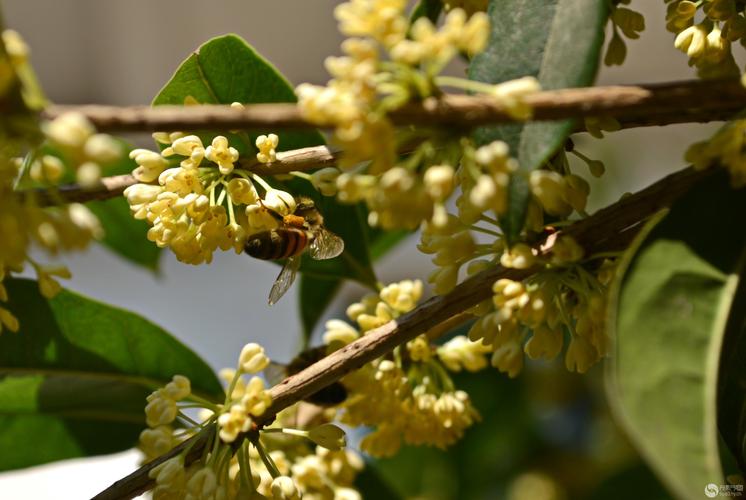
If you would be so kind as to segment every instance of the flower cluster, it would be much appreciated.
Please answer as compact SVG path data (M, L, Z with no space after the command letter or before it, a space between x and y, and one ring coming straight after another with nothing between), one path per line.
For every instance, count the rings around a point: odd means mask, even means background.
M44 125L43 129L51 146L57 150L69 165L74 166L77 181L82 187L89 188L98 184L102 173L102 169L122 158L123 150L121 143L108 134L97 134L95 128L83 115L75 113L67 113ZM53 161L54 157L45 156L32 164L30 171L31 178L38 182L58 182L62 172L60 159Z
M82 115L66 114L43 126L46 139L44 147L57 154L40 154L40 148L29 151L24 158L10 158L21 150L6 144L0 154L0 302L8 301L7 292L2 282L6 275L22 272L27 263L36 271L41 293L49 299L62 289L55 278L70 278L70 273L64 265L42 265L30 257L30 249L34 244L54 256L63 252L84 249L92 239L102 238L103 232L98 220L88 208L78 203L66 204L58 194L57 186L68 172L66 165L74 165L79 180L89 175L97 179L100 172L99 166L118 159L122 147L113 138L104 134L96 134L93 126ZM13 331L18 330L18 323L6 309L0 308L0 331L4 328ZM16 191L25 187L46 188L44 198L38 191L28 190L22 195Z
M250 235L277 227L278 221L268 209L283 216L295 211L296 199L289 193L273 188L259 176L237 167L239 153L224 136L216 136L206 148L199 136L176 133L155 133L154 138L165 147L160 153L144 149L134 149L129 155L138 165L132 175L140 182L124 190L134 218L146 220L151 226L147 237L161 247L170 247L180 261L192 264L211 262L214 251L234 249L237 253L242 251L246 240ZM270 162L276 158L277 135L271 134L256 139L258 161Z
M145 411L148 428L140 435L140 446L147 462L168 452L185 439L211 424L217 425L218 432L205 449L202 458L191 464L185 463L185 453L174 456L151 470L150 477L156 480L153 499L187 498L200 500L252 498L256 496L285 500L305 498L359 500L361 495L352 487L356 474L364 467L361 458L345 448L345 432L327 421L308 430L284 427L297 419L298 405L281 412L272 427L258 428L253 419L264 414L271 402L262 379L255 375L270 364L263 347L251 342L242 349L236 369L224 369L220 375L228 384L224 403L216 404L192 393L189 380L177 374L170 383L150 394ZM188 408L201 408L200 424L189 418L183 411ZM175 422L180 424L181 430L174 431ZM247 382L242 376L253 375Z
M620 65L624 62L627 52L626 44L620 33L630 39L638 39L640 34L645 28L644 17L640 13L625 7L620 7L619 4L629 4L631 0L619 0L611 3L611 13L609 19L612 26L612 37L607 47L604 63L609 66Z
M469 338L489 346L492 351L492 365L513 378L523 369L523 352L532 359L554 359L562 350L566 335L571 338L564 357L567 370L583 373L608 353L608 340L604 323L607 288L613 274L613 262L606 260L592 272L580 263L584 252L570 237L559 237L554 246L554 255L545 269L522 281L501 279L494 283L492 304L481 305L489 311L474 324L469 333Z
M731 120L719 130L715 134L711 139L693 144L686 152L686 160L691 163L695 168L704 169L716 164L723 166L729 171L734 188L746 186L746 151L744 147L746 140L746 120Z
M743 36L746 32L746 21L743 4L734 0L709 0L698 2L687 0L666 0L667 4L666 28L676 35L674 46L689 56L689 64L696 67L700 76L706 78L719 78L739 75L739 71L731 50L731 43L738 41L744 44Z
M509 175L517 168L504 143L495 142L464 154L458 174L461 178L462 193L456 200L457 214L444 213L444 224L425 224L418 248L424 253L433 254L433 262L437 267L429 277L436 293L443 294L453 289L463 274L470 276L498 264L513 269L540 269L537 273L523 282L500 280L495 284L493 301L485 301L470 311L479 318L470 331L470 340L481 342L484 349L492 354L492 365L514 377L523 367L523 351L531 358L553 359L561 352L566 331L572 336L565 359L568 369L583 372L607 353L608 344L603 326L606 283L593 276L599 267L596 258L583 261L584 251L569 237L558 237L550 256L540 256L531 246L520 242L507 246L498 219L505 210ZM585 163L591 175L600 176L604 170L603 164L581 154L569 140L566 147L542 168L531 172L528 178L531 195L523 237L532 241L545 229L545 218L553 224L566 220L574 214L584 216L590 188L586 180L571 170L568 153L573 154ZM608 266L603 266L604 277L608 277Z
M515 159L510 158L507 144L497 141L474 150L466 148L457 175L461 180L462 191L456 202L457 214L442 213L441 220L424 225L418 249L424 253L434 255L433 262L438 268L428 277L437 294L447 293L456 286L463 268L469 276L499 262L508 267L531 267L533 260L525 245L519 244L510 249L506 248L498 218L505 212L509 176L517 167ZM572 172L566 153L562 150L544 168L531 172L528 179L532 196L529 204L525 231L527 235L542 232L546 215L556 221L564 219L575 213L584 215L590 188L584 178ZM567 149L585 163L591 175L600 176L604 171L603 163L593 160L578 152L569 141Z
M345 151L340 165L345 172L335 179L339 200L347 202L365 201L370 209L370 225L386 228L416 228L422 221L445 222L444 203L461 182L456 170L463 149L470 147L471 141L464 137L428 130L410 131L406 144L397 143L394 126L387 117L387 113L413 100L436 99L442 85L489 94L512 115L525 120L531 113L523 98L539 89L536 80L529 78L493 85L440 75L444 67L459 53L474 55L485 47L489 31L488 17L482 11L469 16L460 8L451 8L439 28L422 16L410 26L405 14L406 1L401 0L353 0L338 6L335 12L342 32L349 37L341 46L345 56L327 58L326 66L333 78L325 87L304 84L298 87L299 105L305 117L316 123L335 126L334 139ZM409 158L398 161L397 147L417 144Z
M362 440L361 448L374 456L389 456L395 454L403 442L416 445L431 445L443 448L454 443L479 417L466 392L456 389L447 371L478 371L488 366L485 354L489 349L462 336L456 337L436 349L424 334L407 343L404 348L395 350L390 357L379 359L348 375L342 380L350 395L339 407L338 417L341 422L353 426L367 426L375 429ZM361 335L413 309L422 296L422 282L406 280L383 287L379 294L370 294L347 308L347 316L357 327L341 320L327 321L324 340L330 349L335 349L355 340Z

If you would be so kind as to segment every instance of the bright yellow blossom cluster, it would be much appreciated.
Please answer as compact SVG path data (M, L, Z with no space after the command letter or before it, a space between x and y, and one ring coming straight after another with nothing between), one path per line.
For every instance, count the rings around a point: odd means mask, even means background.
M344 378L343 382L349 393L348 397L338 408L340 422L353 426L367 426L375 429L362 440L361 449L375 456L390 456L396 453L403 442L415 445L429 445L444 448L456 442L479 417L466 392L456 389L447 371L478 371L488 366L485 354L489 349L462 336L456 337L436 348L424 334L393 352L391 356L377 360ZM355 340L367 332L415 308L422 295L423 284L419 281L406 280L385 286L378 294L370 294L347 308L347 316L357 327L341 320L327 321L323 340L333 350Z
M571 339L564 356L567 370L583 373L607 354L609 345L604 322L607 288L613 274L613 262L606 260L593 273L580 263L584 252L570 237L560 237L555 244L555 254L546 268L523 281L500 279L494 285L492 303L487 302L479 306L480 312L489 311L474 324L469 333L469 338L492 347L492 365L513 378L522 370L524 352L532 359L554 359L562 350L567 335Z
M458 284L460 271L464 268L469 276L499 262L508 267L529 267L534 263L523 249L527 246L519 244L510 249L506 248L498 218L504 213L507 205L507 192L510 175L517 167L517 161L509 156L508 146L499 140L476 149L466 148L457 174L463 191L456 200L457 215L444 211L430 223L424 225L418 249L424 253L434 255L433 262L438 268L428 277L436 293L445 294ZM590 188L586 180L571 171L566 153L562 150L544 168L532 171L528 178L532 196L528 206L526 234L534 234L543 231L545 215L555 220L562 220L574 214L584 215ZM572 148L572 152L585 162L592 176L601 176L604 170L602 162L588 158ZM484 242L485 237L492 242Z
M166 453L185 439L211 424L217 425L218 431L200 460L187 466L183 452L156 467L149 474L157 482L152 495L155 500L183 498L201 500L258 498L291 499L307 498L322 500L341 499L358 500L362 497L352 486L356 475L363 467L363 461L354 452L344 449L346 443L344 430L326 421L308 430L285 427L291 422L297 422L298 405L282 411L277 417L273 426L259 429L252 419L265 413L271 402L262 379L255 375L268 366L269 361L262 347L250 342L241 351L236 369L222 370L221 377L229 384L223 404L215 404L192 393L189 380L177 374L167 385L150 394L145 412L148 428L140 434L140 447L148 461ZM200 424L189 418L183 411L189 408L201 408ZM175 432L173 425L177 420L183 428ZM253 375L247 382L243 375Z
M216 136L206 148L199 136L176 133L155 133L154 138L165 147L160 153L145 149L134 149L129 156L139 165L132 173L139 183L127 188L124 193L135 218L145 220L152 226L148 232L148 238L160 247L169 247L180 261L191 264L210 263L216 249L242 251L246 240L252 234L275 228L279 223L267 209L283 215L293 213L297 205L294 196L287 192L275 189L259 176L238 166L239 153L224 136ZM260 152L256 155L260 162L274 162L279 139L275 134L257 137L256 145Z
M690 66L695 66L700 76L706 78L719 78L739 75L739 71L731 50L731 44L739 40L743 46L746 32L746 19L743 5L735 0L708 0L696 2L688 0L666 0L667 5L666 28L677 35L674 42L676 48L687 54Z
M733 186L737 188L746 186L746 119L736 119L725 124L711 139L693 144L686 152L686 160L691 163L695 168L704 169L717 164L726 168L729 172Z
M450 8L441 26L436 26L427 18L421 17L410 26L405 13L406 2L402 0L352 0L338 6L335 12L342 33L350 37L341 45L345 56L328 58L325 65L333 78L325 87L303 84L297 88L300 108L306 118L316 123L335 126L334 139L345 152L340 164L345 173L336 177L336 190L341 201L352 203L365 200L370 212L369 224L386 228L417 228L422 221L445 223L445 202L462 180L455 172L463 149L472 147L469 138L428 130L410 131L407 144L397 143L394 126L386 114L408 102L432 98L440 94L440 87L447 86L489 94L511 114L526 119L531 113L523 98L539 89L535 78L526 78L497 85L492 85L439 75L444 67L458 54L474 55L485 47L489 32L488 18L482 11L469 16L460 8ZM407 159L398 161L397 148L408 144L418 145ZM497 190L506 183L505 176L499 176Z

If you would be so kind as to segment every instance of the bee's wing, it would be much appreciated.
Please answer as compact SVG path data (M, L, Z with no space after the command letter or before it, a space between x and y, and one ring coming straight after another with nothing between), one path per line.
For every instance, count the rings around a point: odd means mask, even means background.
M344 249L344 240L332 232L326 229L322 226L317 229L314 233L314 238L309 247L309 253L312 258L316 260L324 260L336 257L342 253Z
M288 259L274 283L270 292L268 303L271 305L275 304L288 290L294 281L301 262L299 256L293 256Z
M264 369L263 373L268 383L272 386L276 385L283 381L287 376L287 366L279 363L274 362L270 362L268 366Z

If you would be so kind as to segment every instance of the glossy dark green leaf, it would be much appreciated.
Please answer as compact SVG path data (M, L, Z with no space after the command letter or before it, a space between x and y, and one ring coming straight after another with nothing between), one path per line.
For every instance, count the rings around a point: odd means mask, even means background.
M278 70L238 36L230 34L215 38L205 43L182 63L173 76L153 100L153 105L183 105L186 99L191 97L201 104L212 104L294 102L296 97L292 86ZM229 136L230 142L242 153L255 151L254 140L257 135L273 132L280 136L280 150L290 150L324 143L323 137L316 131L261 130L250 136L239 134L222 133ZM209 140L215 133L204 136Z
M165 384L176 374L187 376L191 381L194 394L213 400L222 400L223 391L220 383L208 365L193 352L163 330L136 314L103 304L64 290L52 300L46 300L39 294L36 281L6 278L5 283L10 296L8 307L20 319L21 329L16 334L5 332L0 336L0 448L7 452L0 454L0 470L14 469L63 459L116 452L132 447L144 426L145 397L154 389Z
M592 85L597 70L603 39L603 31L608 15L608 2L594 0L491 0L489 8L491 34L488 47L484 52L474 57L469 69L470 79L493 83L497 83L529 75L537 77L545 90ZM500 221L509 240L515 240L523 227L530 193L527 178L529 172L539 167L559 149L572 130L573 121L521 124L512 124L481 129L474 135L480 144L499 139L505 141L520 163L519 175L514 175L511 180L508 211Z
M702 498L704 486L709 483L724 484L719 455L716 422L716 400L720 356L729 317L736 311L734 299L746 257L746 233L733 224L733 215L746 213L746 191L732 189L723 175L717 175L698 186L674 205L666 216L649 224L629 251L622 265L623 278L612 299L613 312L609 321L617 343L607 372L610 399L624 426L645 458L669 489L682 498ZM744 312L741 307L737 313L742 323Z

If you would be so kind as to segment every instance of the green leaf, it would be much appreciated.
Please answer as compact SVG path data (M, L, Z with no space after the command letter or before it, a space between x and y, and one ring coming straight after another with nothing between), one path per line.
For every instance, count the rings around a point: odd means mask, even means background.
M610 327L615 330L616 347L607 371L609 396L621 421L646 459L670 490L683 498L702 498L703 489L708 483L725 484L719 458L716 422L716 402L719 361L726 328L746 256L746 233L733 224L732 215L746 212L746 192L730 189L723 174L702 183L674 205L663 219L650 222L629 251L622 265L623 279L613 294Z
M731 314L726 327L722 353L718 387L718 425L721 435L731 454L742 474L746 469L746 382L746 315L746 272L742 269L737 293L731 308ZM726 473L735 471L729 471L725 467Z
M292 86L276 68L238 36L230 34L212 39L204 44L184 61L153 101L153 105L183 105L187 97L191 97L201 104L262 103L285 102L296 102L296 97ZM317 145L325 143L323 138L317 131L304 131L266 130L250 136L248 140L246 134L230 134L224 131L231 143L243 154L255 152L254 140L258 134L273 132L280 136L280 150L288 150ZM203 135L203 141L212 139L214 134Z
M474 80L497 83L525 76L536 76L544 89L556 89L591 85L597 72L603 40L603 33L608 14L608 2L595 0L491 0L488 12L491 20L491 35L487 49L473 59L469 69L469 77ZM573 129L574 121L567 120L556 122L538 122L525 125L513 124L479 129L474 136L478 142L485 143L497 140L504 140L521 163L518 174L511 177L508 212L500 220L509 241L515 241L523 227L530 193L527 177L529 172L542 166L562 145Z
M145 426L144 415L145 398L153 389L166 384L175 373L187 376L191 381L194 393L217 402L223 399L223 389L210 367L193 352L163 330L138 315L85 298L72 292L63 290L53 300L47 300L39 294L36 281L5 278L10 298L7 306L20 321L21 328L18 333L4 333L0 337L0 448L9 452L0 454L0 470L15 469L63 459L116 452L132 447Z

